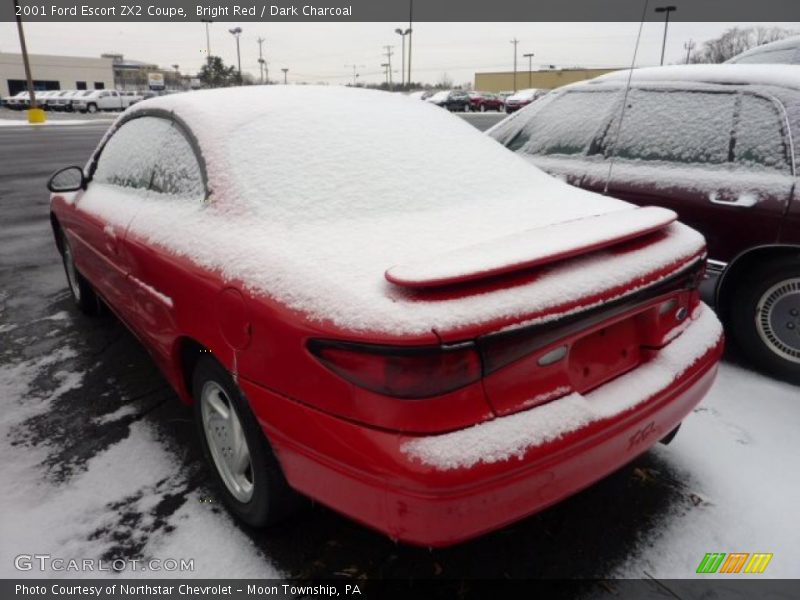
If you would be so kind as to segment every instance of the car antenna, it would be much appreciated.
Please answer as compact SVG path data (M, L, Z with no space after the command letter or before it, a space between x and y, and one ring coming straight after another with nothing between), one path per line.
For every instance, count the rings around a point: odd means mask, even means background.
M637 37L630 68L628 75L621 108L619 118L614 137L606 181L603 192L604 194L608 193L609 186L616 155L616 148L619 137L627 103L627 99L629 94L633 72L636 62L637 55L644 23L646 16L649 3L649 0L644 0L644 4L639 26Z

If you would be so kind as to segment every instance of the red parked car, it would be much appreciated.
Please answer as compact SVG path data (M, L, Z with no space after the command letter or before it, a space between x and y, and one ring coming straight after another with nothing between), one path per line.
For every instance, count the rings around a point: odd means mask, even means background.
M640 205L658 205L675 211L682 221L704 234L708 242L710 271L717 276L715 286L716 308L743 353L756 365L783 378L800 382L800 188L798 184L800 124L800 65L736 65L677 66L636 69L620 129L619 120L628 71L619 72L563 88L493 129L489 134L537 166L581 188L606 194Z
M130 107L114 124L84 169L73 167L55 173L50 182L53 231L75 303L92 314L101 299L141 340L183 401L193 404L200 438L222 498L238 519L255 526L275 522L293 508L298 491L396 539L426 546L449 545L514 522L584 488L671 435L712 384L722 347L721 325L697 297L706 252L702 237L661 208L640 208L571 187L539 171L461 121L401 95L346 88L275 86L202 91L147 100Z
M504 102L498 95L488 92L469 92L470 106L470 111L481 112L492 111L502 112L505 106Z

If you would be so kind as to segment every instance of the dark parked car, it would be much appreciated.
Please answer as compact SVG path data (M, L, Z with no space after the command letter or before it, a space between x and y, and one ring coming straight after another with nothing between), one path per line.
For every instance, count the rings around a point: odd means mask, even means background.
M494 93L486 92L470 92L468 95L470 100L469 109L473 111L485 112L486 111L492 110L500 112L504 110L504 100Z
M459 90L444 90L433 95L426 100L427 101L452 111L468 112L470 104L470 97L466 92Z
M527 106L548 92L544 90L532 88L530 89L521 90L509 96L505 100L505 109L507 113L511 113Z
M677 211L680 220L705 234L709 246L709 269L720 275L715 282L716 305L737 345L758 367L800 383L800 188L797 177L800 161L800 65L693 65L636 70L620 125L627 70L563 88L491 129L489 134L515 152L530 158L534 164L574 185L642 205L659 205Z

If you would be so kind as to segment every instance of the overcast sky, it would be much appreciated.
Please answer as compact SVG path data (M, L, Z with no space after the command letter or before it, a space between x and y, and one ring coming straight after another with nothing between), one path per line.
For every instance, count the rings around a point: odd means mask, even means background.
M446 73L456 84L473 80L475 71L511 70L513 57L512 37L518 39L519 70L527 70L527 61L521 54L534 52L534 70L539 65L602 67L621 67L630 65L639 23L414 23L413 80L434 83ZM363 82L378 82L383 79L384 45L394 45L392 62L399 80L401 39L392 31L408 23L246 23L241 24L242 70L258 76L258 37L265 37L264 52L273 79L281 78L280 68L289 67L289 81L345 83L352 79L352 67L346 69L346 64L357 64ZM87 56L97 56L105 52L122 53L128 58L156 63L164 67L178 63L182 72L194 74L204 62L206 53L205 25L201 23L26 23L26 36L30 53ZM756 25L752 23L679 23L670 23L665 63L684 62L686 53L684 43L691 39L698 43L716 37L729 27ZM659 64L664 23L651 22L644 25L637 65ZM218 22L211 25L211 52L232 65L236 60L235 42L228 29L239 24ZM15 23L2 22L0 26L0 52L19 52ZM763 23L767 26L775 25L800 30L800 23Z

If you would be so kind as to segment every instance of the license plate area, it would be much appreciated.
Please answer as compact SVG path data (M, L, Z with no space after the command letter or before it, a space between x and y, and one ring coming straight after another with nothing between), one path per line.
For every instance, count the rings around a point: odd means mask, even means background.
M575 341L570 348L568 358L568 376L573 390L583 394L620 375L636 367L642 361L641 341L636 316L602 328Z

